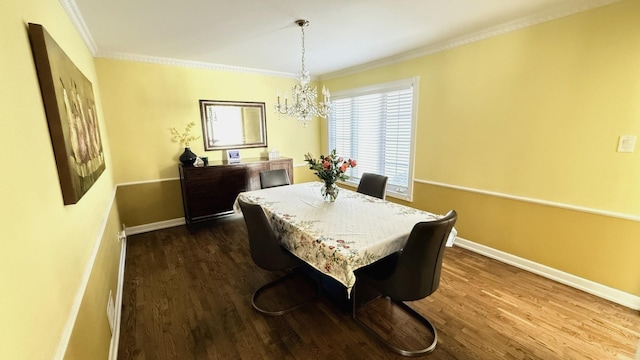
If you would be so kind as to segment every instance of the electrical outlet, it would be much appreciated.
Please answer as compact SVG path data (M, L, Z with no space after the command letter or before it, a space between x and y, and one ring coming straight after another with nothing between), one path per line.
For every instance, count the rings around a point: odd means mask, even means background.
M126 240L126 225L123 223L122 222L121 229L117 234L117 238L118 242L120 242Z
M112 291L110 290L108 299L107 308L107 318L108 320L111 333L113 335L114 331L115 321L115 307L112 295Z

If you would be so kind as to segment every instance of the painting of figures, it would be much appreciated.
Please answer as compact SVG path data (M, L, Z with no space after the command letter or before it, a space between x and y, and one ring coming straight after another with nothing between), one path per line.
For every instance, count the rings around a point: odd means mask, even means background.
M61 187L64 205L77 203L96 181L105 169L105 162L92 85L40 24L29 24L29 34L44 105Z

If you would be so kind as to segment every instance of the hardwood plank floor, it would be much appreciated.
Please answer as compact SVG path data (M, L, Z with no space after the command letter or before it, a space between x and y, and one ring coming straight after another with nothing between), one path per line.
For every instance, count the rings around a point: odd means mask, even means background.
M126 260L119 359L398 359L404 357L393 355L325 297L282 317L265 317L252 309L250 299L255 289L280 275L259 269L251 260L245 227L241 217L231 217L203 227L193 235L183 226L132 236L128 238ZM433 296L409 304L433 322L437 329L439 340L435 351L425 358L441 359L634 359L640 333L640 316L638 312L457 247L446 249L440 287ZM368 305L357 314L372 325L395 332L395 340L413 344L431 339L417 337L417 325L381 297ZM313 293L313 286L303 277L299 277L266 294L265 305L274 306Z

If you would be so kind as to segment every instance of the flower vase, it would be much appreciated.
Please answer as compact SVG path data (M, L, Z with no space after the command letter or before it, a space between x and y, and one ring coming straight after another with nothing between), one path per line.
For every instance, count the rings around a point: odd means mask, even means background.
M192 166L194 163L197 157L190 149L189 147L185 147L185 150L179 158L180 162L185 166Z
M331 203L335 201L338 195L339 191L339 190L338 186L334 183L326 183L322 186L321 191L321 193L323 198L325 202Z

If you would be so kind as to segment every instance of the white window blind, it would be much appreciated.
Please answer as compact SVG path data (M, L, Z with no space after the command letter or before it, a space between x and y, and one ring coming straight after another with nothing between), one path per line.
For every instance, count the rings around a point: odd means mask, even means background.
M413 173L413 147L415 116L414 106L417 95L417 79L410 79L347 91L334 94L333 101L334 110L329 118L329 149L335 149L340 156L355 158L358 163L357 167L349 169L350 182L357 183L364 172L388 175L388 195L410 200L411 196Z

